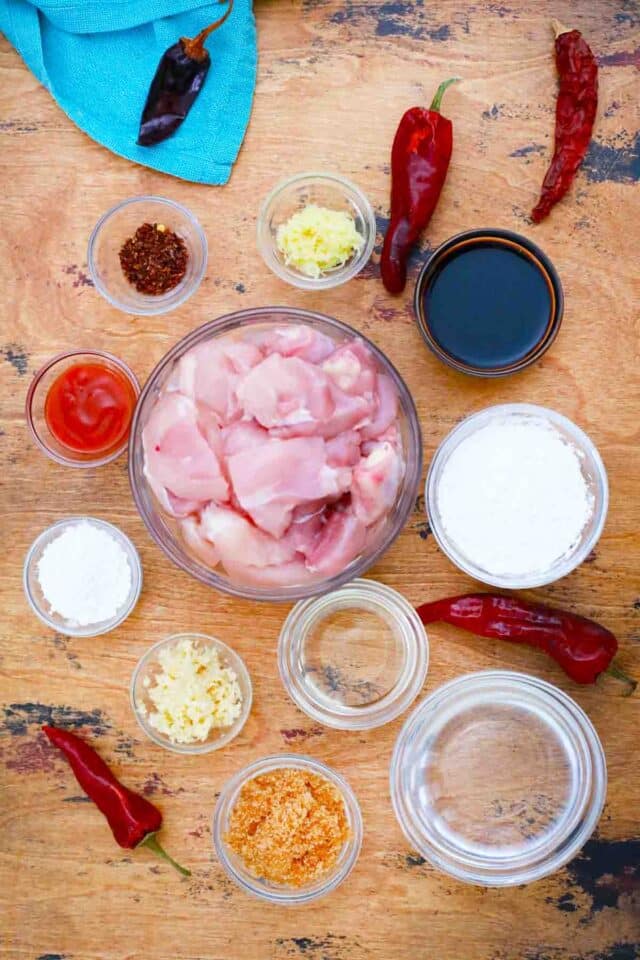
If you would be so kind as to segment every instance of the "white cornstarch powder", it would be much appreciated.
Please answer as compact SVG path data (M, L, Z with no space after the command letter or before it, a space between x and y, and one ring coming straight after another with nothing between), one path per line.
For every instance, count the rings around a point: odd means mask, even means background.
M437 493L437 504L446 535L467 559L492 575L521 575L545 570L572 551L593 511L593 498L581 469L581 453L550 424L527 417L498 417L460 442L443 466Z
M51 609L73 625L86 626L103 622L116 616L128 599L132 583L132 572L127 554L119 542L106 530L85 521L69 527L47 545L37 565L37 575L44 597Z

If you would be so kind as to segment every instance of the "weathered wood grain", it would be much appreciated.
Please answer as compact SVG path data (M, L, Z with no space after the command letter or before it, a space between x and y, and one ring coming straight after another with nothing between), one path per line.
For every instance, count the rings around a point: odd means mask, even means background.
M29 378L49 355L67 346L98 345L126 358L142 380L174 340L205 320L241 307L278 303L310 307L341 318L372 336L400 368L418 401L427 463L438 441L463 415L493 403L524 400L553 406L585 428L604 455L613 495L606 530L590 561L564 580L535 594L604 621L620 637L622 666L640 675L640 347L638 316L640 9L636 0L460 2L321 0L261 0L257 4L261 69L251 125L231 182L223 189L191 185L132 165L91 142L68 121L5 41L0 42L0 139L3 197L0 239L0 470L2 521L0 664L0 720L2 915L0 955L13 960L236 960L410 960L629 960L640 955L640 766L638 762L639 696L624 700L613 680L588 690L575 687L543 655L472 638L440 625L431 628L431 664L425 691L465 671L506 665L542 676L567 690L590 713L607 750L610 784L605 815L585 854L555 876L526 888L495 891L463 886L435 872L408 848L392 815L387 788L387 764L401 720L373 733L348 735L318 728L292 706L278 680L274 648L285 607L244 603L217 595L175 570L148 538L129 495L124 459L98 471L72 471L49 463L28 439L22 411ZM362 278L321 296L294 291L273 278L258 256L253 239L258 200L281 176L309 168L340 170L367 190L384 228L388 214L389 147L400 113L415 102L427 103L440 79L453 73L464 81L447 93L446 110L455 125L454 157L446 187L412 272L433 246L460 229L486 224L514 228L539 241L559 268L567 297L564 324L553 349L535 368L505 381L483 382L453 374L427 353L412 320L409 298L386 297L373 264ZM262 754L285 749L307 751L344 771L361 799L366 829L363 853L350 880L329 899L293 912L249 900L227 880L212 853L209 823L217 792L234 770ZM135 661L152 641L181 628L218 634L242 653L254 678L255 707L243 735L228 749L199 759L170 755L143 739L128 707L128 682ZM94 640L67 640L44 629L28 610L20 586L26 547L42 528L65 514L87 512L115 522L134 538L145 568L145 589L135 615L112 635ZM176 312L160 318L132 318L114 311L92 290L86 269L86 241L97 216L119 199L147 191L168 195L194 210L211 241L208 275L196 296ZM527 220L552 146L555 81L549 20L553 15L582 29L601 58L601 91L596 133L587 161L568 199L538 228ZM129 856L115 846L101 818L83 799L66 765L44 744L38 725L53 717L96 737L119 774L163 805L167 848L195 871L183 881L143 852ZM440 554L419 511L373 574L417 602L472 586Z

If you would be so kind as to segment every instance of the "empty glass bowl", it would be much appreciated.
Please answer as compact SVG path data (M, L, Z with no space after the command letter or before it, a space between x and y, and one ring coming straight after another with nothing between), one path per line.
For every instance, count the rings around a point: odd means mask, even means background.
M132 676L130 687L130 702L137 721L147 736L156 744L174 752L193 755L203 754L224 747L240 733L250 713L252 701L252 686L249 674L242 658L233 650L217 638L197 633L175 634L154 644L139 661ZM162 652L178 645L185 640L191 640L196 648L206 649L215 648L222 668L228 667L235 673L242 697L241 713L229 727L212 727L205 741L190 743L173 742L165 733L159 731L150 723L150 715L157 709L149 696L149 690L158 674L162 672L159 656Z
M488 407L466 418L447 435L438 448L431 462L426 482L425 495L426 507L431 529L438 544L447 557L460 569L477 580L496 587L510 589L531 588L551 583L568 574L584 561L600 537L605 522L608 505L608 483L605 468L597 449L588 436L570 420L553 410L530 404L515 403ZM546 424L558 432L562 439L576 451L592 505L591 512L577 541L569 551L557 559L547 569L532 569L525 572L500 574L484 569L478 560L464 554L453 540L444 524L439 504L439 490L442 477L448 459L460 443L489 424L496 422L507 422L513 419L517 421L523 419ZM469 499L467 506L473 505ZM482 470L480 462L477 469Z
M356 863L362 843L363 829L360 807L355 795L346 780L327 765L309 757L285 753L259 759L241 770L225 784L215 808L212 831L214 847L221 864L229 876L245 891L270 902L288 905L308 903L336 889L347 877ZM350 835L343 847L333 868L315 880L302 887L285 886L253 875L246 867L240 857L226 845L225 836L229 828L229 818L243 785L255 777L283 768L308 771L326 779L336 787L343 799Z
M387 586L372 580L358 579L331 593L298 603L287 617L280 634L278 658L281 677L286 689L298 707L314 720L331 727L354 730L374 728L393 720L409 706L422 688L428 667L428 642L425 630L415 610L401 594Z
M309 290L319 290L333 288L347 281L359 273L369 260L375 243L376 233L376 222L374 212L367 198L357 186L341 176L318 173L302 173L281 182L267 197L263 204L258 218L257 235L258 248L265 262L277 276L296 287ZM361 250L343 264L317 278L309 277L287 264L277 245L277 228L287 222L292 215L311 204L337 211L345 211L352 216L357 230L363 238Z
M52 358L40 369L31 382L27 394L25 411L27 424L34 439L43 452L53 460L64 465L76 467L95 467L104 465L118 458L126 448L129 440L129 428L114 446L106 450L86 453L72 450L61 444L49 429L45 416L45 401L50 388L56 379L69 368L81 364L95 363L122 374L130 384L133 397L137 398L140 392L139 384L134 374L126 364L111 354L102 351L76 350L60 354Z
M55 523L41 533L32 544L26 556L23 571L23 585L26 597L33 611L46 626L59 633L72 637L95 637L112 631L128 617L136 606L142 587L142 568L137 551L130 539L120 530L111 524L93 517L76 516L63 519ZM131 584L129 594L126 601L113 617L108 620L81 626L77 623L71 622L52 610L42 591L38 577L38 564L47 546L68 529L82 523L88 523L107 532L112 538L116 540L126 553L131 573Z
M88 268L95 286L102 296L114 306L127 313L142 315L157 315L173 310L189 298L199 286L205 272L207 261L207 241L199 222L186 208L171 200L155 196L141 196L128 199L114 206L101 217L91 235L88 248ZM174 288L163 294L153 296L140 293L126 278L119 261L119 252L125 241L134 235L137 229L145 222L163 224L182 238L189 253L185 276Z
M361 575L378 560L399 535L413 508L422 468L422 440L415 404L406 385L393 365L375 345L349 326L324 315L286 307L264 307L231 314L205 324L177 343L158 364L143 389L132 422L129 452L129 475L135 503L151 535L168 557L182 569L204 583L229 594L255 600L289 601L326 593ZM155 498L144 472L143 431L159 394L171 377L178 361L194 346L220 337L278 326L304 324L331 337L338 345L356 338L364 341L382 370L394 382L399 398L399 418L405 461L405 472L395 504L373 531L361 554L336 575L284 586L254 586L235 581L220 568L212 569L196 556L182 538L177 521L163 511Z
M508 671L487 671L460 677L440 687L419 705L403 726L395 746L390 769L391 793L395 814L410 845L435 867L463 881L486 886L508 886L531 882L555 871L576 855L595 829L605 801L607 777L603 750L596 732L583 710L561 690L535 677Z

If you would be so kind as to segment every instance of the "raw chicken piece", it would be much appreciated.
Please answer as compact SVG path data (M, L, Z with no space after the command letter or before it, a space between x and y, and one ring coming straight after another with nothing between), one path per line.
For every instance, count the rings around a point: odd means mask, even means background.
M253 417L264 427L310 427L313 432L317 423L326 421L332 414L335 406L328 377L318 368L296 357L283 357L278 354L272 354L251 370L237 387L237 396L246 416Z
M269 435L268 431L252 420L250 421L237 421L221 430L223 454L228 457L246 450L253 449L269 441Z
M214 546L204 535L203 529L200 521L194 517L190 516L180 521L180 529L184 542L193 554L207 566L214 569L220 563L220 557Z
M222 422L226 423L240 415L240 411L235 392L238 382L248 371L262 360L262 355L256 344L240 341L213 340L199 344L186 353L178 363L166 390L178 391L216 412Z
M327 357L334 352L336 345L331 338L305 325L287 325L261 331L249 335L251 341L261 348L266 355L277 353L286 357L294 356L315 364L320 363Z
M293 512L291 524L285 535L288 542L292 543L296 550L306 558L312 553L325 526L327 508L324 500L299 506Z
M192 500L208 501L213 499L222 502L227 501L229 494L228 484L221 471L219 459L204 438L198 426L198 411L192 400L178 393L169 393L159 398L143 431L142 437L145 456L145 472L154 488L163 487L176 497Z
M275 566L258 567L250 565L234 564L225 565L226 571L229 576L234 582L251 586L274 587L301 585L316 578L315 574L309 571L302 560L293 560L289 562Z
M225 567L249 565L257 567L273 566L287 563L296 557L295 547L285 539L277 540L257 528L248 520L232 509L211 504L202 511L201 520L203 534L215 547Z
M331 439L326 441L326 447L327 461L330 466L354 466L359 462L361 454L360 452L361 438L360 433L355 430L349 430L341 433Z
M330 576L340 572L359 555L364 546L366 538L366 526L352 511L350 507L345 509L335 509L330 515L316 544L307 559L307 567L314 572L326 576Z
M394 504L403 474L404 466L399 453L391 443L385 441L376 445L353 471L351 494L354 514L367 526L373 524L389 511Z
M323 423L317 426L319 434L328 439L335 437L346 431L358 429L368 424L373 414L375 402L372 397L368 398L346 394L333 385L332 394L335 406L333 414Z
M363 456L367 456L379 445L384 442L390 443L398 453L402 459L403 447L402 435L397 422L394 422L382 433L377 438L363 442L361 448L361 452Z
M362 436L364 440L376 439L390 427L396 419L398 410L398 394L394 383L387 374L379 374L377 381L377 404L376 411L370 423L363 428Z
M377 369L375 361L370 351L360 339L343 344L322 364L322 368L331 378L339 389L345 393L361 397L370 398L376 389Z
M149 485L156 498L165 512L176 519L183 518L196 513L205 505L205 502L200 500L190 500L177 497L159 483L148 473L146 456L143 471Z
M291 522L293 510L299 504L320 499L338 497L350 486L351 469L331 467L327 464L325 444L320 437L272 439L261 445L230 456L227 465L234 491L240 505L259 527L276 537L282 537Z

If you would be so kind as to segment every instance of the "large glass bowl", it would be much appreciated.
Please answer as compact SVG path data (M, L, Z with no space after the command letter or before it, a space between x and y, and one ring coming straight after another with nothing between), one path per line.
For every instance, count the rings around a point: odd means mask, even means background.
M257 600L278 601L292 601L328 592L361 575L376 562L398 536L413 508L422 470L422 445L420 428L415 405L407 387L394 366L376 346L348 325L320 314L284 307L264 307L230 314L201 326L176 344L154 369L140 396L131 427L129 451L129 476L135 503L152 537L175 564L202 582L231 595ZM285 324L308 325L342 343L359 337L366 343L383 371L394 381L399 395L399 413L406 466L405 473L396 502L384 521L378 527L361 554L338 574L302 584L276 587L262 587L236 583L221 570L208 568L186 547L180 535L176 521L162 511L153 495L143 471L144 461L142 434L158 395L171 376L176 364L186 352L198 344L242 329L268 327Z

